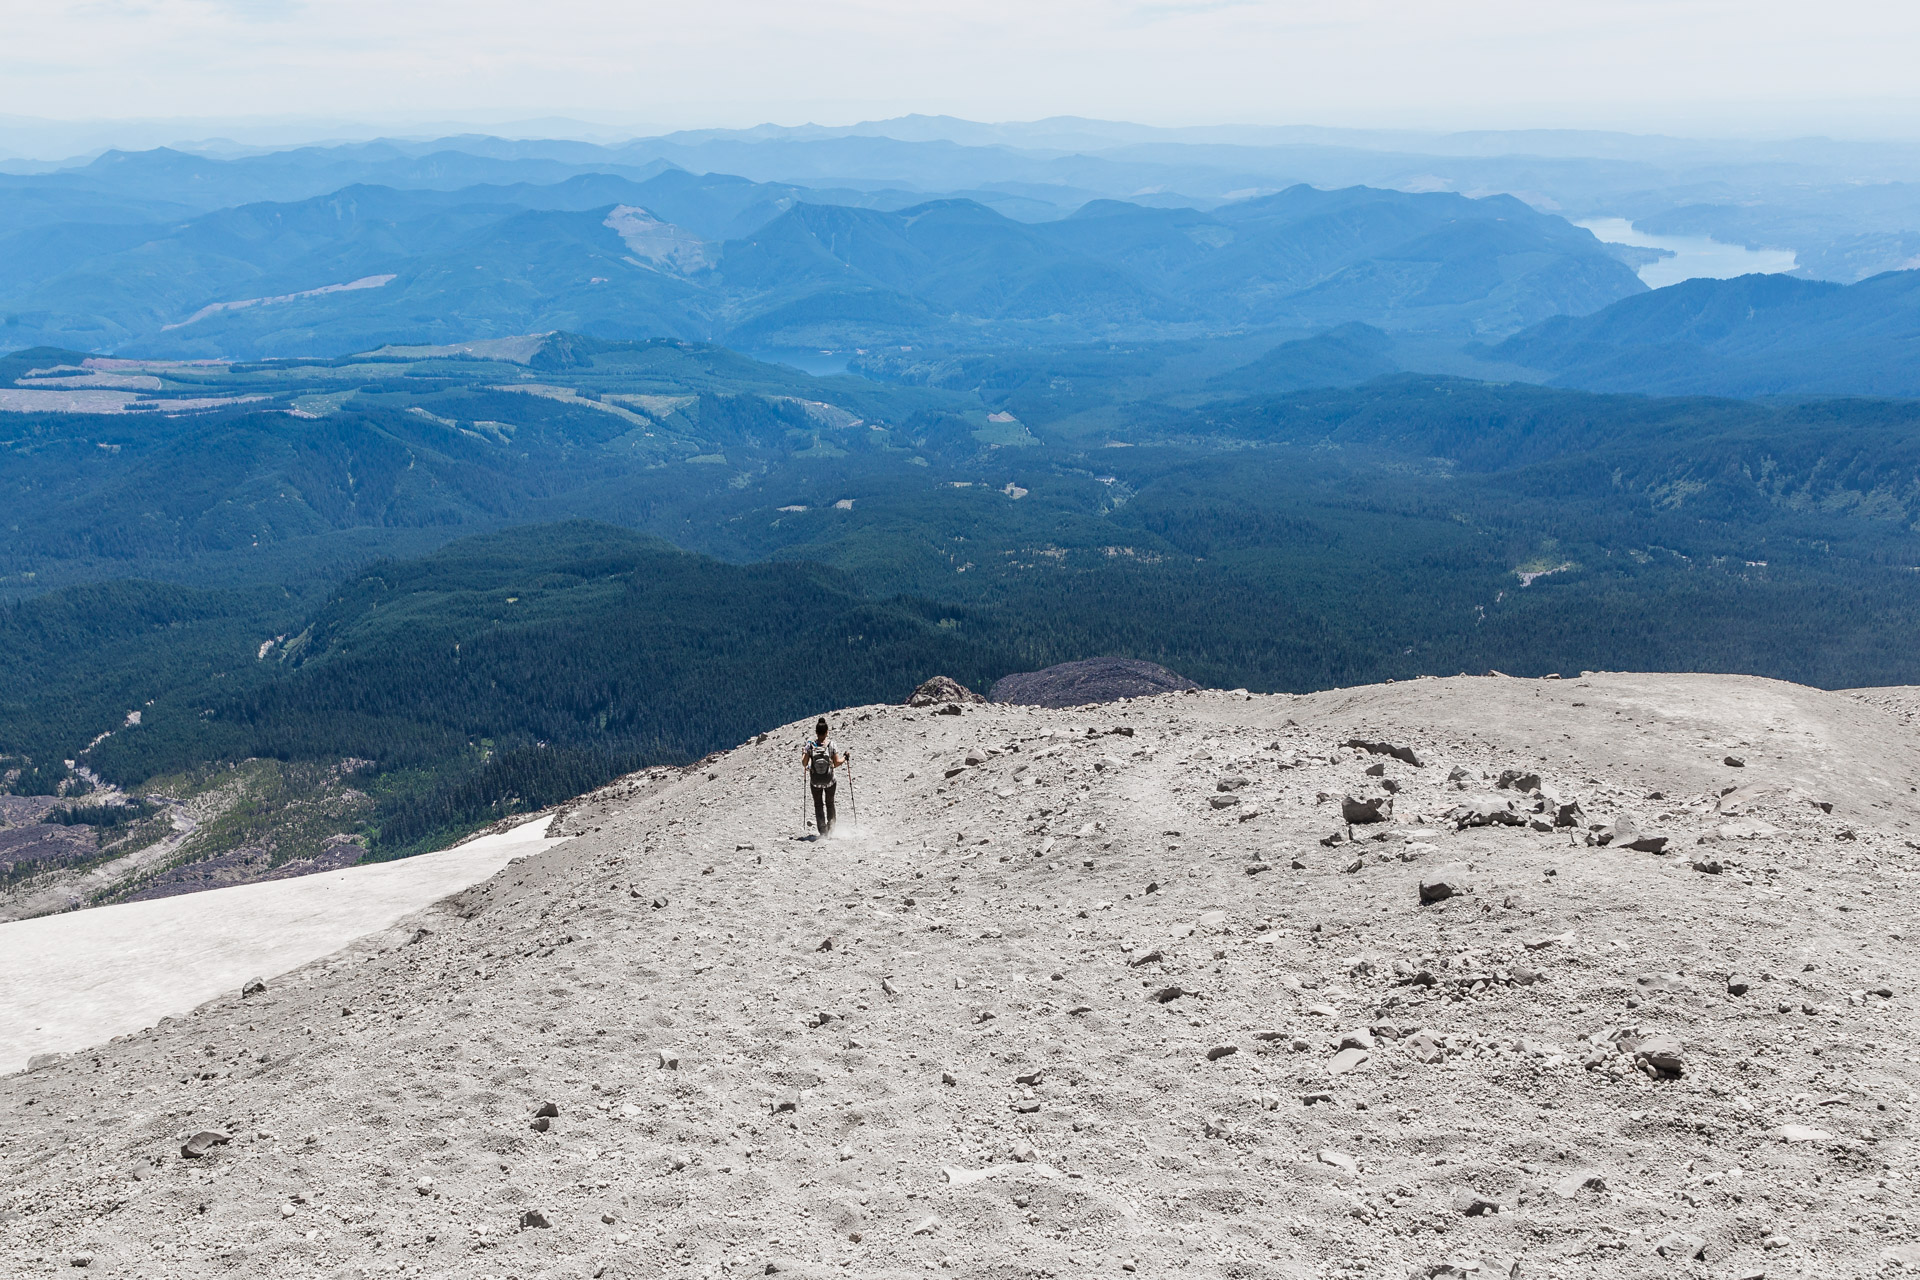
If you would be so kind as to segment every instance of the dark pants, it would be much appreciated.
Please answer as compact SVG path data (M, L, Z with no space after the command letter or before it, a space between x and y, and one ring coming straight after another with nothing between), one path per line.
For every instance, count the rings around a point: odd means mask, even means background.
M835 820L835 784L824 787L812 787L812 793L817 829L823 835L829 832Z

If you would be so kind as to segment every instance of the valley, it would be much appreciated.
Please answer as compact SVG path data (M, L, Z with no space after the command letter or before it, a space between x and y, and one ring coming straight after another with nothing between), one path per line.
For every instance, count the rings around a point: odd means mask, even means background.
M1447 672L1662 668L1746 671L1840 687L1905 680L1920 606L1912 407L1901 402L1660 401L1379 372L1377 330L1318 345L1287 342L1224 375L1183 345L957 353L939 363L820 378L702 344L542 335L458 347L397 347L321 360L103 366L80 352L28 351L11 359L16 383L138 376L143 407L115 414L1 416L0 480L14 496L0 627L0 762L12 791L76 796L96 779L117 799L205 793L221 821L127 861L108 847L175 819L66 830L6 899L15 915L400 856L571 796L643 764L683 764L816 706L900 699L933 669L975 684L1090 654L1137 655L1211 686L1289 692ZM1352 389L1264 390L1341 362L1369 380Z

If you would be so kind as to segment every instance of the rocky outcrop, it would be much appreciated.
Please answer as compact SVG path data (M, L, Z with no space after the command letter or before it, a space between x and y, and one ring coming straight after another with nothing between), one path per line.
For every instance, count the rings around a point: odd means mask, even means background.
M984 704L987 699L947 676L936 676L920 684L907 699L905 705L917 708L950 704Z
M1151 696L1200 688L1194 682L1158 664L1129 658L1101 657L1060 664L1038 671L1008 675L995 682L988 695L991 702L1059 708L1110 702L1123 698Z

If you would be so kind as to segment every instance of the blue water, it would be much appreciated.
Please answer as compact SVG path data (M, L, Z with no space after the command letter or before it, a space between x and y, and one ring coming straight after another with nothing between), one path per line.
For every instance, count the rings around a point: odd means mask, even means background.
M824 351L816 349L757 349L746 353L754 358L771 363L787 365L817 377L849 373L848 364L853 355L851 351Z
M1743 246L1721 242L1707 236L1661 236L1640 232L1625 218L1597 218L1577 222L1604 242L1668 250L1672 254L1639 269L1638 274L1649 287L1658 288L1694 278L1725 279L1752 273L1778 273L1794 270L1798 260L1793 250L1773 249L1752 250Z

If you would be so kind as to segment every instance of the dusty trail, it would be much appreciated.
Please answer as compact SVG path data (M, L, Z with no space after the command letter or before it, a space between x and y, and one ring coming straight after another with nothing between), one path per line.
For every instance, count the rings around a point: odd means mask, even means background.
M1894 712L1905 691L1832 694L1734 677L1600 676L1560 681L1427 680L1298 698L1176 694L1085 710L860 708L832 718L858 762L860 822L828 842L799 839L796 724L691 771L637 775L567 807L555 826L574 838L423 914L418 942L380 938L52 1067L0 1080L0 1272L109 1275L804 1276L1419 1276L1871 1275L1920 1258L1915 1235L1913 878L1920 869L1920 736ZM1344 828L1342 798L1384 799L1392 782L1393 820ZM1412 748L1422 765L1341 746L1355 736ZM180 1144L202 1129L233 1136L195 1159ZM1586 841L1666 836L1663 855ZM1524 824L1455 827L1459 807ZM1555 828L1553 801L1578 801L1578 824ZM1457 892L1423 907L1419 885L1442 880Z

